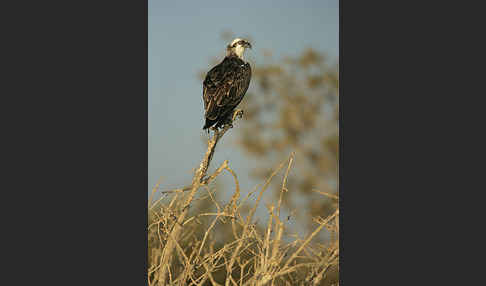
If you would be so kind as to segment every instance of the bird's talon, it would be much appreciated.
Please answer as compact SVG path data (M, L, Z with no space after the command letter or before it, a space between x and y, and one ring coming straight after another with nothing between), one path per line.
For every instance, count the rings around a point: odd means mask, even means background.
M243 116L243 110L238 109L238 110L235 111L234 116L235 120L237 118L241 119Z

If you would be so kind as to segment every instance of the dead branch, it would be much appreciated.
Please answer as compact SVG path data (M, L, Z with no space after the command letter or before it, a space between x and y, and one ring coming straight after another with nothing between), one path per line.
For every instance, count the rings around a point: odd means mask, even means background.
M210 165L212 159L218 142L231 127L232 129L232 124L237 117L241 117L243 111L236 109L232 115L231 123L225 125L222 131L216 128L212 137L209 138L207 150L203 159L195 173L190 190L181 212L170 234L160 259L160 263L163 267L159 273L159 280L162 285L166 285L166 281L170 263L171 263L172 254L177 244L177 240L179 239L183 224L191 203L193 200L196 193L200 186L204 184L204 178ZM228 166L225 160L221 167L210 177L206 181L206 183L213 179L224 169Z

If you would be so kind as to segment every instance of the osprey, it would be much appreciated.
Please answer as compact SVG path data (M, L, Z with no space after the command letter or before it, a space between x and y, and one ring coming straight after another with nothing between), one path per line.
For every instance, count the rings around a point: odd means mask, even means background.
M207 74L203 84L203 96L205 112L205 124L202 129L208 129L214 125L218 128L225 124L231 124L231 117L235 108L242 100L249 86L251 75L251 69L250 64L244 61L243 56L246 48L251 48L251 44L248 41L236 38L228 45L226 51L227 53L223 61L211 69Z

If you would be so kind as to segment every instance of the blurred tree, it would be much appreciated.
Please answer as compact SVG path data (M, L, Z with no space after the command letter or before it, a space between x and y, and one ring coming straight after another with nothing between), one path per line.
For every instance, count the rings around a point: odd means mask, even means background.
M331 196L324 200L315 190L337 196L338 184L338 148L339 144L338 123L339 114L338 99L338 62L333 62L324 54L309 47L296 56L275 60L271 51L263 50L263 61L256 63L250 61L252 68L252 83L240 107L245 111L244 118L238 125L238 143L245 153L259 160L251 174L256 178L264 180L272 171L273 167L291 152L296 152L296 162L289 176L287 185L290 191L284 197L284 206L296 211L292 214L311 228L313 224L307 215L325 217L333 212L337 207L337 200ZM236 36L229 31L224 31L221 36L225 44ZM278 199L279 194L277 190L274 194ZM275 183L275 190L279 189L279 185ZM254 48L259 46L254 42Z

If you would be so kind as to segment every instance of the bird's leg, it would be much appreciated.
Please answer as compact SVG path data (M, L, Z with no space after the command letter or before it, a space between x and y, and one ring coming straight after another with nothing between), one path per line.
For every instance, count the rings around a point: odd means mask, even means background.
M226 115L226 116L223 120L219 121L216 125L210 128L211 130L216 131L214 130L219 130L219 128L224 129L227 125L229 128L233 128L233 123L238 117L239 119L243 117L243 110L239 109L235 109L231 114Z
M229 128L233 128L233 123L232 125L233 121L233 118L229 116L228 116L225 121L224 124L225 126L229 126Z
M231 115L227 116L223 124L226 126L228 126L231 128L233 128L233 122L234 122L236 118L242 118L243 114L243 110L239 109L235 109Z
M238 117L240 120L243 116L244 112L242 109L235 109L233 115L233 121Z

